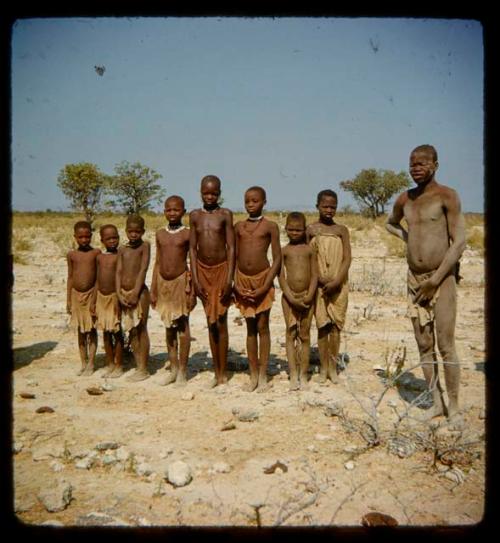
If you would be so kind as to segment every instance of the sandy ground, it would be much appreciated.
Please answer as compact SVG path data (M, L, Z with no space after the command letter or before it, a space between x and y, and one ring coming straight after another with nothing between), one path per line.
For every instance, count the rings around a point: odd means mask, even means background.
M484 265L482 257L467 249L462 259L463 280L458 290L457 347L461 362L461 402L465 424L463 431L447 427L443 418L426 423L426 405L415 406L415 398L422 392L423 378L416 348L404 298L406 265L404 259L387 256L376 227L354 245L347 324L342 336L341 352L348 353L349 361L337 385L317 383L316 328L313 332L311 379L307 390L289 392L279 288L271 316L272 347L268 374L272 389L262 394L244 392L241 387L249 380L245 348L245 328L234 306L229 311L230 354L228 386L208 389L212 374L205 317L200 302L191 315L192 343L188 384L183 388L158 386L168 366L164 329L157 313L152 310L148 326L151 340L150 379L137 383L126 381L135 370L131 356L124 376L118 379L102 379L104 356L100 335L96 372L90 377L76 377L80 365L75 332L69 328L65 307L66 263L58 248L35 241L44 231L33 230L35 242L30 265L16 265L13 304L15 368L13 379L14 514L27 524L159 526L359 526L365 513L386 513L404 525L470 525L482 520L485 483ZM375 371L373 366L385 366L404 342L407 352L405 367L408 371L398 386L385 386L382 372ZM188 465L192 480L179 488L165 480L166 469L179 459ZM101 395L89 395L88 387L106 388ZM50 406L54 412L36 413L41 406Z

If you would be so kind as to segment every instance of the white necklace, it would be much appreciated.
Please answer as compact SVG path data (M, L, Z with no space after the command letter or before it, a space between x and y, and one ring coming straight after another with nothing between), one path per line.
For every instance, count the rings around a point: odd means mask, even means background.
M251 217L249 216L247 220L254 222L261 221L259 220L263 219L263 215L261 215L257 217Z
M186 227L185 225L181 225L171 228L168 224L165 228L168 233L173 234L181 231L185 229Z

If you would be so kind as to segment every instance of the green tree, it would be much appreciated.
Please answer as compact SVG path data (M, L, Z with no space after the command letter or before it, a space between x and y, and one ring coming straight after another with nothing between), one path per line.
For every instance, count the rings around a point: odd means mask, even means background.
M157 182L162 176L154 170L137 162L131 164L127 161L123 161L116 165L114 169L116 175L109 176L106 189L107 194L112 198L106 202L108 205L121 210L128 214L135 213L139 213L150 209L153 204L162 201L165 197L165 191Z
M360 205L362 211L366 211L373 219L385 213L385 207L392 196L406 188L410 187L410 180L408 174L404 171L397 173L391 170L372 169L364 169L353 179L345 180L340 182L340 187L344 190L352 193L355 199Z
M106 179L106 175L102 173L96 165L91 163L84 162L75 164L67 164L60 172L58 176L57 183L65 196L71 203L71 207L75 210L83 213L87 221L92 222L98 210L100 201L103 194Z

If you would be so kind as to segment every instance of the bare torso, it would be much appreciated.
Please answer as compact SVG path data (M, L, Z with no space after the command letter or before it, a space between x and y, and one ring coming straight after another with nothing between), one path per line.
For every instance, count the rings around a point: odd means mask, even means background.
M137 278L141 270L142 263L144 258L144 253L150 251L149 242L143 240L142 244L137 247L124 246L119 249L122 258L121 279L121 287L125 290L131 290L135 287Z
M319 233L325 233L335 235L342 237L345 230L345 226L336 224L325 224L319 221L311 224L307 227L306 231L308 242L313 237Z
M196 248L197 258L203 263L207 265L212 266L219 264L227 260L227 251L226 228L231 218L230 212L224 208L219 208L212 212L206 212L200 209L192 211L190 215L190 227L195 230L197 244Z
M97 267L96 262L97 256L102 252L98 249L92 249L88 251L73 250L68 253L68 261L70 262L71 270L71 287L80 292L85 292L92 288L95 284L97 275Z
M301 293L307 290L310 286L312 273L311 264L311 256L313 252L310 246L306 244L289 244L282 249L283 264L286 274L286 282L293 293Z
M157 231L156 235L157 249L158 253L157 260L159 264L158 270L163 279L168 280L174 279L183 273L187 268L187 256L189 249L189 229L185 228L177 232L171 233L164 228Z
M101 294L106 295L116 292L116 284L115 277L118 253L111 254L107 253L102 253L97 256L97 279L98 289Z
M408 191L403 206L403 213L408 225L407 260L410 269L417 273L432 271L439 267L450 245L450 239L448 221L445 209L444 198L450 190L442 185L438 185L431 190L416 197L415 189Z
M270 267L270 264L267 255L272 238L272 230L278 228L275 223L264 218L258 221L251 221L247 220L238 222L235 226L235 230L237 253L237 267L244 275L255 275Z

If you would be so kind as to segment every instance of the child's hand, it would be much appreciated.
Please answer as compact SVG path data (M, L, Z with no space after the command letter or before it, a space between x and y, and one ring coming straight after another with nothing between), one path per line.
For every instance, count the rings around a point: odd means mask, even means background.
M416 294L414 298L414 302L424 306L428 301L432 299L438 287L434 282L431 277L421 283L416 289Z
M156 308L157 300L157 296L156 292L151 291L150 294L150 298L151 306L154 310Z
M139 296L137 294L133 293L128 296L128 306L131 307L135 307L138 303Z
M195 292L190 292L188 298L188 308L190 312L193 310L197 303L196 296L194 293Z
M228 301L232 293L232 285L233 284L229 283L224 286L224 288L220 295L221 302L224 304Z
M264 287L260 287L252 291L250 291L252 296L254 300L260 298L265 295L268 290Z
M91 316L96 317L96 303L94 302L95 303L91 303L90 308L89 307Z
M72 304L68 303L67 302L66 309L67 314L71 315L71 305Z
M322 290L324 294L324 295L329 296L333 295L339 288L340 285L335 281L330 281L323 286Z
M197 283L193 282L194 289L197 296L205 302L208 300L208 293Z

